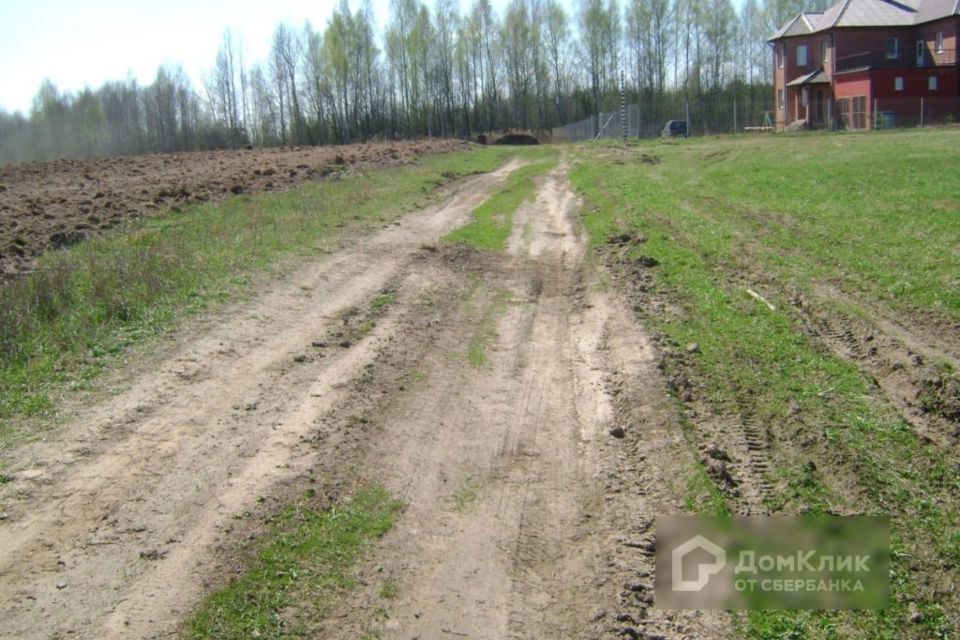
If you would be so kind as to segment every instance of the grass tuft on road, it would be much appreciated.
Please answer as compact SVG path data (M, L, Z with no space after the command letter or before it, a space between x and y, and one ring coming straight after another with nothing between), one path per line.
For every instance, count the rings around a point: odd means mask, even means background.
M41 257L38 270L26 277L0 284L0 449L28 435L38 422L57 413L58 396L70 389L87 389L98 372L126 348L172 329L181 319L213 305L244 296L252 284L292 266L299 259L318 255L338 247L346 232L378 226L424 204L439 186L459 176L490 171L500 166L511 153L508 149L491 147L460 153L427 156L414 164L309 184L295 190L242 196L140 221L112 235L91 240Z
M513 228L513 215L522 204L534 198L536 190L535 178L547 173L556 166L558 160L554 159L530 163L514 171L499 190L473 211L474 221L457 229L443 237L443 241L453 243L464 243L484 250L503 251Z
M258 557L244 574L207 598L193 615L188 624L189 637L199 640L214 638L221 640L259 638L263 640L308 636L312 633L311 624L319 619L333 601L336 591L354 586L352 569L367 544L385 534L391 527L402 505L382 487L374 486L359 490L349 503L322 511L290 506L282 513L275 524L275 530L264 544Z

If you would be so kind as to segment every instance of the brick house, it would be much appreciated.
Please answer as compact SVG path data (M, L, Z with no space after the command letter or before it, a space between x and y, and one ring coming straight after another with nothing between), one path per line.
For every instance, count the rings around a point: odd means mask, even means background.
M842 0L822 13L800 13L769 39L773 55L776 129L782 130L793 123L813 128L841 128L860 129L921 119L945 119L957 116L960 67L957 56L958 33L960 29L960 0Z

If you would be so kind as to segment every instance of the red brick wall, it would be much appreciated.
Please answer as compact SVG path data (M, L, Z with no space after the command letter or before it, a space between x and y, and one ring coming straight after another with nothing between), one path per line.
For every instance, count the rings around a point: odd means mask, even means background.
M882 98L901 99L927 97L944 97L957 95L957 74L953 68L931 68L896 70L891 69L875 70L871 72L873 80L872 87L875 98ZM929 76L938 76L938 89L930 91L929 86ZM904 91L895 91L895 77L903 77Z
M866 96L868 100L872 99L870 72L866 71L859 72L841 74L834 77L834 94L836 98L845 98L857 96Z
M804 107L799 107L798 91L791 88L785 91L785 109L780 112L777 100L777 90L785 87L786 83L794 80L798 77L811 73L824 65L821 56L821 42L826 38L829 42L830 36L824 33L818 33L807 36L794 36L783 39L775 43L773 59L774 69L774 98L777 109L776 116L778 128L804 116ZM801 45L807 45L807 65L797 65L797 47ZM777 68L776 47L784 47L785 52L784 69ZM828 59L832 59L833 55L832 51L828 51Z
M771 61L773 65L774 73L774 103L775 125L778 130L782 129L785 122L785 111L780 109L780 104L778 100L779 90L783 89L786 83L785 76L785 68L780 68L778 64L778 52L783 48L783 41L779 41L774 43L771 49Z

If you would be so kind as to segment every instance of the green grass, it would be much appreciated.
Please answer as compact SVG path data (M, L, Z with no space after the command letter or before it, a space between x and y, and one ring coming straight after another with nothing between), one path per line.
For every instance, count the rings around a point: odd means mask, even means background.
M376 297L371 301L370 305L373 310L378 310L394 302L397 297L393 294L381 294Z
M746 638L939 638L958 633L948 613L960 604L948 581L960 566L960 466L955 458L914 433L855 364L835 356L805 331L801 313L787 302L786 290L810 293L825 285L839 288L864 315L876 303L909 320L916 310L951 322L960 314L957 280L960 275L960 195L941 179L960 170L960 130L894 134L709 139L635 149L662 157L659 166L607 154L603 147L587 148L570 177L585 198L584 223L597 247L613 232L642 232L648 239L633 252L657 258L659 265L652 268L655 295L672 301L672 313L648 314L646 321L679 351L691 341L701 345L692 362L692 376L716 413L765 426L772 434L770 480L775 488L766 505L775 513L865 512L892 516L894 556L891 608L881 612L752 612L738 621ZM721 512L723 498L705 487L703 469L692 469L690 494L707 498L687 503L695 513ZM776 312L746 294L744 288L759 280L768 286ZM911 602L924 614L920 623L908 623Z
M499 318L507 308L510 297L507 291L499 291L494 296L490 305L479 319L479 323L472 335L466 351L467 362L474 367L481 367L487 363L487 352L491 343L497 336L496 325ZM471 295L476 295L482 287L481 281L477 280Z
M396 598L399 594L399 588L395 582L388 580L381 585L379 596L384 599L391 600Z
M535 158L548 154L553 157L547 160L531 162L514 171L499 190L473 211L474 221L444 236L443 241L454 243L465 243L485 250L502 251L512 231L514 214L521 204L534 198L536 189L535 178L547 173L556 166L556 153L549 149L545 151L527 152L526 157Z
M277 520L274 531L262 546L262 550L245 573L205 599L188 622L189 637L197 639L210 638L224 639L285 638L308 636L313 632L311 626L334 599L336 592L355 586L352 569L366 545L389 530L400 508L400 503L389 496L385 489L376 486L359 490L350 502L323 512L300 507L289 506Z
M28 435L38 420L24 420L34 416L48 417L56 413L59 395L70 389L85 389L104 366L130 346L170 330L190 314L247 294L251 285L295 265L296 261L336 249L346 231L377 226L423 204L439 186L454 177L496 169L513 151L492 147L466 152L425 157L415 164L305 185L295 190L237 197L130 224L123 231L43 256L36 271L28 277L0 285L0 448ZM373 304L388 304L385 297Z
M685 504L688 511L697 515L706 517L721 516L730 516L731 513L721 491L710 478L701 462L695 461L693 468L688 478L687 491L688 495Z
M452 497L454 504L454 509L459 512L463 512L478 499L478 492L473 482L468 478L461 487L454 493Z

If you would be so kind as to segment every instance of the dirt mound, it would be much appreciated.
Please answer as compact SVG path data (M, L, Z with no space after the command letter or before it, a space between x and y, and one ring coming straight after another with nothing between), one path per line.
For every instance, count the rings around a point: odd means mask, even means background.
M36 258L47 250L66 246L101 233L131 219L160 214L192 204L213 201L234 195L289 188L303 182L375 167L406 164L423 155L466 148L469 143L456 140L426 140L401 142L384 142L332 147L296 147L165 154L24 163L0 167L0 276L32 270Z
M492 144L499 145L539 145L540 143L536 137L526 134L507 134L496 139Z

